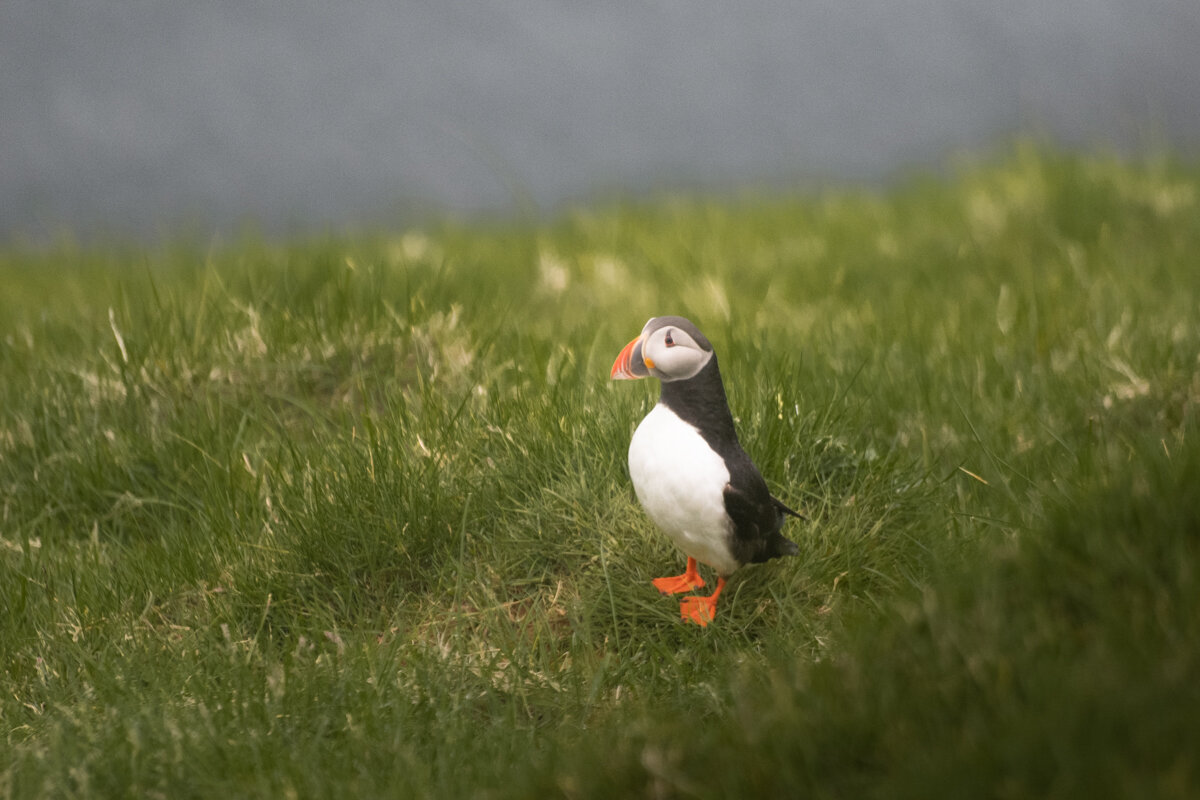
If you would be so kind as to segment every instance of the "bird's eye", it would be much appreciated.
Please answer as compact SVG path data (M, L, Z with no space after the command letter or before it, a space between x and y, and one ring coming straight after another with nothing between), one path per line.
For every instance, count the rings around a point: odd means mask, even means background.
M672 336L671 331L667 331L666 335L664 340L665 346L670 347L676 346Z

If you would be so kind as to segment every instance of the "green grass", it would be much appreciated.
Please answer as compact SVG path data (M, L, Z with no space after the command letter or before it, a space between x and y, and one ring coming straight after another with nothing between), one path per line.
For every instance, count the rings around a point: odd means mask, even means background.
M213 248L70 246L0 255L0 797L429 796L1197 797L1200 784L1200 176L1191 165L1057 156L1021 146L998 163L875 193L709 200L671 198L572 212L549 224L446 224L415 232L272 244L250 239ZM611 360L650 315L688 314L716 344L743 441L777 494L810 517L787 528L803 554L739 572L707 630L680 624L677 602L659 597L648 582L683 563L637 508L623 463L632 428L653 403L656 386L609 382Z

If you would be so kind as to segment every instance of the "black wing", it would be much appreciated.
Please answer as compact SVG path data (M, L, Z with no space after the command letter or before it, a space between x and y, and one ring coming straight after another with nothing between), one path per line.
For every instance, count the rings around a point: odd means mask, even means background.
M726 511L733 524L731 551L740 564L754 563L785 555L793 555L799 552L797 545L782 536L780 532L786 514L801 516L771 495L760 473L743 450L740 456L726 460L730 470L730 480L723 492Z

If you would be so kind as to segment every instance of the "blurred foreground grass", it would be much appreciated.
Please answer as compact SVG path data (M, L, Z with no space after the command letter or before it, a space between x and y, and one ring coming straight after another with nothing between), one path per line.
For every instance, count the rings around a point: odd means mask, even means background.
M671 199L573 212L548 225L476 225L280 245L247 241L212 249L102 247L0 252L0 796L879 796L1195 796L1200 793L1200 176L1189 166L1062 157L1022 147L1004 162L886 192L710 201ZM623 465L631 429L653 403L656 386L609 384L611 359L651 315L687 314L716 344L744 442L778 495L806 510L811 522L789 526L802 557L746 569L729 585L715 626L687 628L648 582L682 562L637 509Z

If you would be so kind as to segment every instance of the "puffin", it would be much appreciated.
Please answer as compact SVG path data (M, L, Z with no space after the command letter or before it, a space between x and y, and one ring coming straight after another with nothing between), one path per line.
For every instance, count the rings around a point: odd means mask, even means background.
M739 442L712 344L694 323L681 316L651 317L638 336L622 348L611 369L611 380L630 380L655 376L661 383L660 400L635 429L628 452L628 469L637 499L648 516L688 558L682 575L653 579L652 584L664 595L683 593L706 586L697 565L704 564L716 571L717 585L712 595L685 597L680 604L681 620L705 626L714 619L718 599L729 576L744 565L799 553L799 547L780 533L787 516L804 518L771 494L762 476Z

